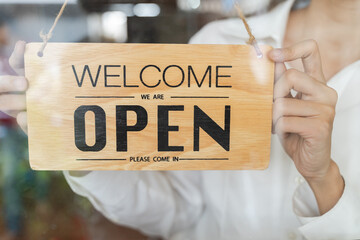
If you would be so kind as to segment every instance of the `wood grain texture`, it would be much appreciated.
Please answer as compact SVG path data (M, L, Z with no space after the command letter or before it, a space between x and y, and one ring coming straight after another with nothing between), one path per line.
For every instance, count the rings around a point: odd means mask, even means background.
M215 170L265 169L268 165L270 154L271 124L273 93L274 64L267 58L258 59L252 46L240 45L194 45L172 44L125 44L49 43L45 49L43 58L36 55L41 43L31 43L26 46L25 61L25 70L29 85L27 97L29 147L30 164L33 169L42 170ZM106 146L99 152L85 152L78 149L75 144L74 129L74 112L81 105L98 105L106 112ZM117 152L116 129L116 109L117 105L139 105L146 109L148 116L147 126L140 132L128 132L128 152ZM230 105L230 149L228 152L201 128L199 151L193 151L194 131L194 108L195 104L222 128L224 128L225 106ZM184 105L184 111L169 111L169 125L179 127L179 131L169 131L169 146L184 146L184 152L158 152L158 105ZM161 72L151 66L143 72L144 83L155 85L161 79L167 66L176 65L184 69L184 82L178 87L169 87L162 81L154 88L146 88L139 79L141 69L148 65L158 66ZM95 142L95 121L93 112L89 112L85 115L86 143L91 147ZM87 76L80 88L76 80L72 65L80 78L85 65L88 65L94 79L98 68L102 65L96 87L93 87ZM164 75L169 85L178 85L182 78L181 69L171 66ZM207 75L201 88L197 85L192 74L189 87L188 75L189 65L194 70L199 82L209 66L211 66L211 88ZM131 162L130 157L150 156L150 162ZM120 75L107 77L107 85L117 85L121 87L105 87L104 65L113 65L107 68L107 75ZM136 125L136 113L128 112L128 125ZM170 156L170 162L153 162L155 156ZM231 66L218 69L218 85L231 87L216 87L216 66ZM124 66L126 66L126 84L140 87L124 87ZM164 100L152 99L154 94L163 94ZM150 100L141 99L141 94L150 94ZM265 56L271 47L261 46ZM173 161L172 157L178 157L180 161Z

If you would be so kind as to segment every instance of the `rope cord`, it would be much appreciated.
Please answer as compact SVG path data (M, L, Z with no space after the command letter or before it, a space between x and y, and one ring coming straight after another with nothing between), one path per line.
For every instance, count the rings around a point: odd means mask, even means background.
M249 36L249 39L247 43L248 44L252 45L254 47L258 58L262 58L263 56L262 52L261 51L253 34L252 33L251 29L247 22L245 17L238 3L235 3L234 5L236 10L244 25Z
M40 37L43 41L43 43L38 52L38 56L41 57L43 56L43 53L46 46L48 42L52 37L53 30L54 30L59 20L62 15L67 4L68 0L65 0L57 16L56 17L52 26L47 34L44 34L42 30L40 33Z

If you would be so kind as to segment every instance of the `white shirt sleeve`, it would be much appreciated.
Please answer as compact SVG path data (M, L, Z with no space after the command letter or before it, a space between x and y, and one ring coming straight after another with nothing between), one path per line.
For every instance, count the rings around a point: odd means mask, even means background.
M295 213L303 225L298 229L306 239L317 240L325 240L334 239L338 240L343 239L360 239L360 188L357 186L352 184L345 179L345 186L343 194L335 206L326 213L320 216L315 197L310 187L306 182L301 184L294 193L293 200L293 208Z
M68 171L64 171L65 178L74 192L89 199L93 206L112 222L131 227L149 235L167 238L178 231L189 227L195 223L201 215L203 208L202 198L200 194L200 175L190 171L186 172L178 171L171 174L164 172L113 171L94 171L82 177L74 177L70 175Z

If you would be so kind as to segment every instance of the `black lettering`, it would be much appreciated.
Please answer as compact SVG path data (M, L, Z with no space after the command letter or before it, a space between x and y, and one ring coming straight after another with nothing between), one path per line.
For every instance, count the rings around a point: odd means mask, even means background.
M188 87L190 87L191 77L191 73L194 77L198 87L201 87L208 73L209 73L209 87L211 87L211 66L208 66L204 74L200 83L199 83L195 73L192 67L193 66L188 66Z
M179 127L177 126L169 126L169 111L182 111L184 110L184 106L178 105L180 106L158 106L158 151L184 151L184 147L182 146L169 146L169 131L179 131Z
M219 69L222 68L232 68L232 66L216 66L216 87L219 88L230 88L233 86L228 86L224 85L224 86L219 85L219 79L220 77L225 78L229 78L232 76L230 75L219 75Z
M120 67L122 66L118 65L104 65L104 77L105 87L122 87L119 85L109 85L108 82L108 77L120 77L120 75L111 75L107 74L107 68Z
M160 84L161 80L158 80L158 83L155 85L148 85L144 82L143 77L143 75L142 77L144 71L149 67L153 67L157 69L159 73L160 72L161 72L160 68L154 65L148 65L146 66L141 70L140 75L140 80L144 86L148 87L149 88L154 88L158 86Z
M166 67L163 73L163 80L166 85L170 87L178 87L184 82L185 78L185 74L183 70L180 66L176 65L170 65ZM166 78L166 73L168 69L172 68L175 67L179 69L180 69L180 70L182 74L182 78L181 82L177 85L171 85L167 83Z
M127 85L126 78L126 65L123 66L123 71L124 83L124 87L140 87L137 85Z
M146 111L143 107L136 105L119 105L121 106L116 106L116 123L117 147L117 151L127 151L128 147L127 140L127 132L132 131L139 131L143 130L146 126L148 122L148 116ZM137 119L136 124L133 126L128 126L127 123L127 113L128 111L132 111L136 113Z
M199 129L201 128L220 145L227 151L231 150L230 149L230 106L228 105L225 106L225 124L224 130L206 114L199 107L195 105L194 108L194 144L193 151L199 151Z
M150 99L150 94L141 94L141 99L151 100Z
M93 80L92 75L91 73L88 65L85 65L83 71L82 76L80 81L79 82L78 76L76 72L75 66L73 64L72 67L78 86L78 87L82 87L83 81L85 76L85 72L88 72L89 77L91 81L93 87L96 87L99 75L101 69L101 65L99 65L96 76L95 80Z
M100 151L105 147L106 143L106 116L104 110L100 107L95 105L91 105L87 106L84 105L77 108L74 113L74 124L75 140L75 144L78 149L82 151L91 151L96 152ZM92 111L95 116L95 143L93 146L89 146L86 144L85 131L85 115L88 111Z

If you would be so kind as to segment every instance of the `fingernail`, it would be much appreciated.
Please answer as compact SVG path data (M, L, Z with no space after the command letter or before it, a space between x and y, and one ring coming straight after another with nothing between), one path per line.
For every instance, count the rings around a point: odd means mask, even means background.
M17 45L22 46L26 45L26 42L21 40L19 40L18 42L17 40Z
M15 51L21 51L19 50L24 51L23 49L25 49L26 43L27 42L19 40L18 42L17 40L15 47Z
M14 81L16 82L14 84L17 90L20 91L25 91L27 87L27 83L25 79L24 78L20 78Z
M274 57L280 57L282 53L282 50L280 49L274 49L269 53Z

